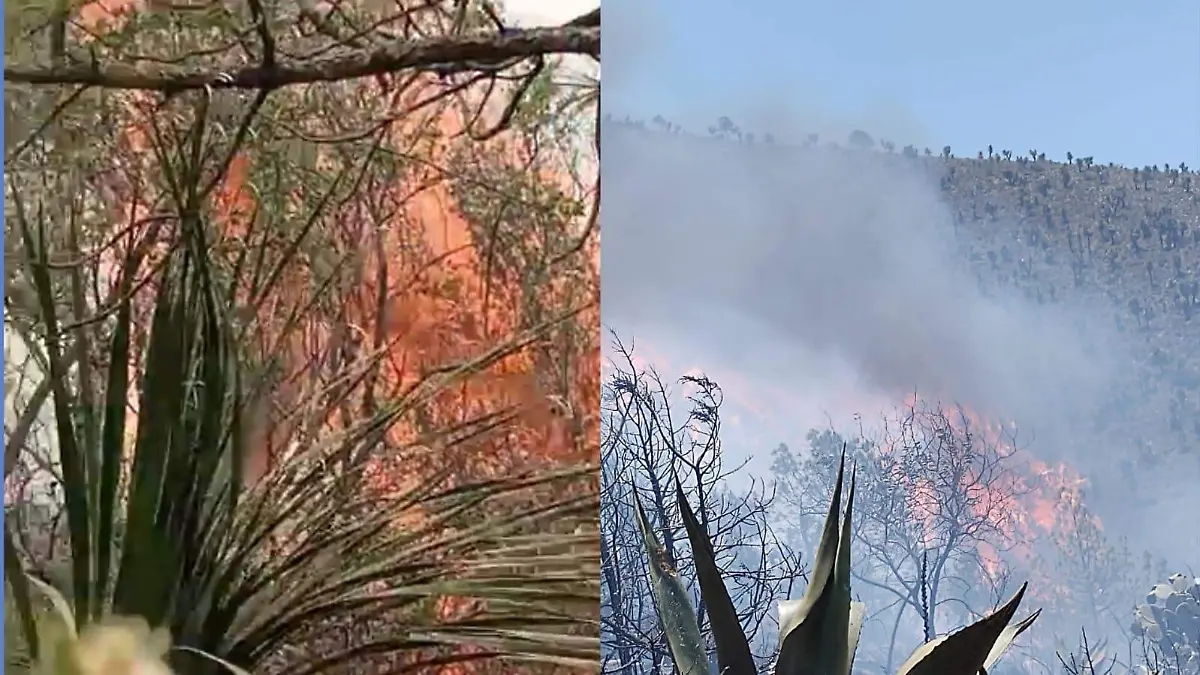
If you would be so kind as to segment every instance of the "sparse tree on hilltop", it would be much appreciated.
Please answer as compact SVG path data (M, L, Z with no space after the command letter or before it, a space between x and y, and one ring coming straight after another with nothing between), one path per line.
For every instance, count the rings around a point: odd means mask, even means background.
M862 149L870 149L874 147L875 143L872 137L864 131L855 129L848 137L848 144L852 147Z

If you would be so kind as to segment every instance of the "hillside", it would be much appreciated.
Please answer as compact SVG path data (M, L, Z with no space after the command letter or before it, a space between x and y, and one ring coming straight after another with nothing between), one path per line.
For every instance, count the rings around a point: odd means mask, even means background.
M1196 313L1200 306L1200 194L1193 186L1193 174L1185 165L1131 169L1074 158L1072 163L993 154L989 157L918 159L931 171L939 172L943 196L953 210L956 224L972 235L966 252L982 286L1000 285L1019 289L1027 298L1038 303L1087 302L1102 296L1117 329L1143 343L1137 377L1116 391L1112 407L1096 417L1097 431L1106 432L1111 424L1121 424L1140 441L1142 461L1152 464L1177 450L1194 447L1200 435L1200 364L1194 339L1197 333Z
M1127 478L1153 469L1169 458L1197 446L1200 439L1200 351L1194 346L1200 298L1200 183L1194 170L1182 164L1131 168L1095 163L1091 157L1049 158L1033 150L985 148L960 158L952 149L902 148L859 132L835 144L811 136L806 144L784 148L789 152L876 152L883 161L925 174L939 188L953 218L957 244L984 292L1013 288L1034 303L1100 306L1108 316L1103 319L1137 346L1133 374L1116 388L1092 421L1094 434L1107 434L1120 424L1121 436L1140 450L1128 454ZM773 139L743 132L724 118L697 141L776 145ZM625 130L657 134L688 134L662 118L648 123L607 120Z

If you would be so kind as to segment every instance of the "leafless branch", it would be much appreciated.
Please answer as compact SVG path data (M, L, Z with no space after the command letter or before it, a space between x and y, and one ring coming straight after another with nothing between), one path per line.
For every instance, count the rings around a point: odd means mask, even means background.
M136 66L118 63L100 64L80 62L59 66L14 66L5 68L5 82L35 84L69 84L131 90L149 90L168 93L209 88L263 90L307 83L338 81L387 74L410 69L436 70L441 75L480 70L481 65L556 54L579 54L599 57L600 35L599 26L566 26L508 30L502 34L451 36L400 41L369 49L360 49L299 62L279 59L274 63L221 71L190 68L167 64Z

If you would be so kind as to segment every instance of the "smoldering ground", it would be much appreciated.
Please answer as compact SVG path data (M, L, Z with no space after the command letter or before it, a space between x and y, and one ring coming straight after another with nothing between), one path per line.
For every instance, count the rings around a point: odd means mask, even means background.
M1044 460L1067 460L1095 485L1088 498L1113 535L1128 535L1133 545L1179 561L1200 558L1200 544L1180 536L1188 512L1200 511L1200 499L1187 492L1145 511L1128 507L1128 487L1120 491L1133 441L1109 430L1101 437L1088 432L1117 387L1128 380L1132 349L1103 317L1113 315L1096 306L1038 305L996 288L983 292L962 253L962 240L939 194L936 175L917 168L923 164L867 150L768 146L652 132L612 123L603 130L604 217L602 308L604 324L643 341L682 340L706 352L747 379L799 391L808 399L844 387L847 380L866 395L890 397L898 402L910 391L944 403L959 402L986 416L1015 422L1031 451ZM1145 483L1169 491L1176 478L1158 473Z

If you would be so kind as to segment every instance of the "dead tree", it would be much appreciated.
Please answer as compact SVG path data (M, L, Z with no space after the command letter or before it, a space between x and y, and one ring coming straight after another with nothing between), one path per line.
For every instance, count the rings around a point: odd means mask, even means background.
M679 483L713 539L718 560L723 564L727 585L757 657L765 664L770 660L775 641L774 614L776 602L793 594L793 585L803 587L801 561L775 535L767 518L775 493L760 481L752 479L744 490L733 487L731 482L748 482L739 473L744 464L727 463L720 440L722 390L704 375L680 378L681 395L674 395L653 368L638 368L631 349L614 337L615 356L602 393L602 635L603 671L625 675L659 675L672 670L646 576L646 557L633 515L631 490L637 490L655 530L661 534L665 548L691 586L702 629L708 636L707 615L694 582L689 549L675 505L675 480Z

